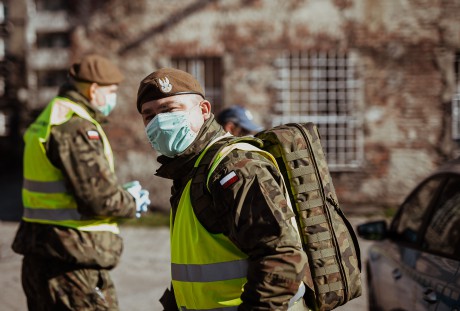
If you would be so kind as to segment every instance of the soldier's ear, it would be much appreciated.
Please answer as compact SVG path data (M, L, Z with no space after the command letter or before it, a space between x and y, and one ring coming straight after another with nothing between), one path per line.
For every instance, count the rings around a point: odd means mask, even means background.
M88 89L88 98L90 102L94 99L96 98L96 92L98 88L99 87L97 83L91 83Z
M210 117L211 113L211 105L209 101L207 100L202 100L199 105L200 105L201 111L203 115L204 119L205 120L206 120Z

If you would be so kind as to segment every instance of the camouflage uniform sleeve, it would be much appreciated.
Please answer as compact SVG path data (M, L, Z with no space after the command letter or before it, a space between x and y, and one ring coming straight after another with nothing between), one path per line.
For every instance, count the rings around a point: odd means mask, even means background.
M284 193L285 189L278 171L271 162L259 153L234 150L218 166L211 177L209 184L215 205L219 210L215 211L223 222L224 233L242 250L249 256L248 279L241 297L243 302L238 310L287 310L289 300L297 292L304 273L304 269L308 269L308 263L306 255L302 250L301 241L296 229L291 220L294 215L293 211L288 207ZM238 180L226 188L220 184L226 176L233 175L232 170L236 175Z
M135 213L135 202L132 196L119 185L116 175L111 171L109 163L104 154L102 139L91 138L88 131L97 131L96 126L87 120L74 116L71 120L63 124L55 126L51 129L50 137L47 144L47 154L51 162L63 172L68 186L75 196L78 205L78 209L81 214L87 216L119 217L132 218Z

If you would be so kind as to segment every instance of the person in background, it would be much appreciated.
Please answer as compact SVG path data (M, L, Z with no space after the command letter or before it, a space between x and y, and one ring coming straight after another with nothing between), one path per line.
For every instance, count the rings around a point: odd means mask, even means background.
M228 132L235 136L241 136L250 135L258 132L264 129L259 125L254 122L252 113L248 110L240 106L232 106L221 111L216 117L217 122Z
M118 85L123 79L122 73L112 62L101 56L93 54L83 57L80 62L72 65L69 71L69 81L61 86L58 94L45 108L25 132L24 175L22 194L24 207L23 216L12 246L15 252L23 255L22 274L22 284L27 300L28 310L118 310L118 299L109 272L119 261L123 247L117 221L124 218L132 218L147 210L150 203L147 190L143 189L136 180L121 187L115 174L112 151L108 140L101 126L115 107Z
M294 213L289 203L281 175L273 162L259 149L236 144L225 152L221 153L213 149L214 142L231 137L216 121L211 111L212 104L205 98L204 90L193 76L183 71L171 68L164 68L151 73L140 82L137 98L137 108L142 117L148 140L160 155L157 160L161 165L155 175L173 180L171 203L171 266L172 288L166 290L160 301L166 310L307 310L303 296L306 290L303 280L308 263L295 222Z

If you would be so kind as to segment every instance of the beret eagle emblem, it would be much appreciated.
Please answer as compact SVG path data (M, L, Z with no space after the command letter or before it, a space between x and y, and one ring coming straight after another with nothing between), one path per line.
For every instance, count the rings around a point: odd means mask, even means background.
M159 78L158 81L161 87L160 90L164 93L169 93L172 89L173 86L172 85L167 77L166 77L163 79Z

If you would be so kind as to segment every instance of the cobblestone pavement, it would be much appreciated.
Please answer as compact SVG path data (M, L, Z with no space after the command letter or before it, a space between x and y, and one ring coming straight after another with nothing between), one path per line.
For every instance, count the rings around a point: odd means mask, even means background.
M160 228L150 229L142 228L122 227L122 233L125 243L125 249L120 264L111 272L116 286L119 298L120 309L128 311L163 310L158 300L169 283L169 228ZM0 310L5 311L22 311L27 310L25 298L20 283L20 269L22 257L12 252L10 246L18 224L17 222L0 222ZM366 292L364 287L364 292L362 296L335 310L341 311L356 311L367 310ZM364 261L369 243L360 241ZM351 217L350 220L354 225L364 221L362 217Z

